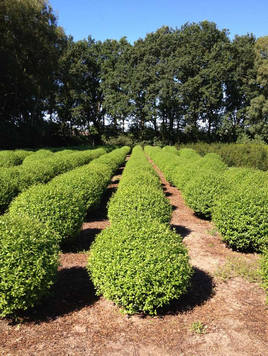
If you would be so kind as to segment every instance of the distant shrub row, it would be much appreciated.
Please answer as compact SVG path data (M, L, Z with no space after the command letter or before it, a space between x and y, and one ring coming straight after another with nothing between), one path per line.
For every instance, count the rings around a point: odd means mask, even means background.
M0 217L0 316L12 315L18 310L24 310L36 304L43 296L47 294L50 287L54 282L57 272L59 247L60 242L76 235L81 226L88 209L97 206L106 187L111 177L117 168L124 160L129 148L123 147L102 156L94 160L87 165L80 167L56 177L47 184L41 184L32 187L19 195L12 203L8 213Z
M9 150L3 150L1 151L0 152L0 167L7 168L15 166L20 165L26 157L32 154L32 152L31 151L21 150L7 151Z
M197 215L208 218L212 218L227 244L232 247L239 250L252 250L259 251L267 244L268 228L267 214L268 200L268 177L266 172L261 171L248 168L238 168L236 167L228 168L218 155L214 153L210 153L202 157L192 149L186 148L180 150L178 154L174 154L158 148L148 146L144 149L164 173L167 179L181 190L187 204L195 211Z
M180 189L188 205L198 214L207 217L212 217L212 219L221 233L225 242L232 248L243 251L263 251L263 255L261 259L261 273L264 287L268 292L268 176L266 172L249 168L227 167L215 153L209 153L202 157L198 155L195 151L189 148L182 149L178 152L172 153L170 150L147 146L145 150L164 173L167 179Z
M249 167L266 171L268 168L268 146L259 144L230 144L216 143L210 144L199 142L201 143L189 144L183 147L191 148L197 151L200 155L204 156L205 154L213 152L219 154L224 162L229 166L245 167Z
M40 150L28 156L24 159L23 164L17 167L7 168L0 168L0 214L6 210L11 202L18 193L23 191L36 184L47 182L57 175L73 169L76 167L87 164L87 163L105 153L105 149L103 148L92 150L88 150L79 152L60 154L54 154L46 150Z
M158 309L185 293L189 285L192 273L186 248L183 245L180 237L168 227L171 216L171 207L164 195L159 179L152 167L147 160L141 147L136 145L126 166L117 191L110 201L108 209L108 216L112 225L98 235L91 248L88 269L98 294L102 294L108 299L123 307L125 311L130 314L140 312L155 314Z

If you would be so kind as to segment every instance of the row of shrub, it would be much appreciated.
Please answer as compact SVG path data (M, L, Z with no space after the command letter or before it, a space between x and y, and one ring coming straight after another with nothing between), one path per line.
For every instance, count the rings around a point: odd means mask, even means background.
M171 207L163 193L159 178L146 158L141 147L136 146L125 168L117 191L110 201L108 207L108 215L111 226L98 235L91 248L88 270L98 294L110 299L123 308L125 312L130 314L142 312L152 314L156 314L159 309L174 299L178 299L181 295L185 293L190 283L192 272L187 251L178 235L169 229L169 224L171 216Z
M12 315L19 310L24 310L35 305L43 296L47 294L57 275L58 257L60 244L67 239L75 236L80 229L87 211L97 206L106 187L117 167L122 164L130 148L123 147L102 156L94 160L87 165L80 167L56 177L48 183L35 186L20 194L12 203L8 213L0 217L0 316Z
M263 246L267 243L268 227L267 217L268 195L268 176L266 172L261 171L248 168L242 168L234 167L228 168L218 155L213 153L209 153L202 157L192 149L185 148L180 150L178 154L174 154L156 147L147 146L145 150L164 173L168 181L180 189L188 205L194 210L197 215L207 218L212 218L219 230L222 234L225 241L232 247L239 250L261 250Z
M10 168L0 168L0 214L6 210L11 202L20 192L24 191L33 185L41 183L46 183L57 175L73 169L76 167L84 165L88 163L92 160L102 155L107 151L103 148L92 150L88 150L80 152L65 153L60 155L51 153L49 150L40 150L40 153L37 152L25 158L22 165ZM37 155L38 159L35 159Z
M26 157L30 156L32 153L31 151L23 150L16 150L12 151L8 150L3 150L1 151L0 152L0 168L7 168L20 165Z
M216 154L212 153L207 154L203 157L193 150L188 148L181 149L178 153L172 153L168 150L148 146L144 149L164 173L168 181L169 181L180 189L188 205L194 210L197 215L212 219L221 233L224 241L231 247L237 250L244 251L262 251L267 249L268 245L268 177L267 172L246 168L241 168L235 167L227 168L226 164ZM268 280L267 261L267 251L262 264L262 275L267 287Z
M189 144L180 147L192 148L199 153L199 154L203 156L208 153L215 153L219 154L224 162L229 166L245 167L249 167L266 171L268 168L268 145L255 144L251 143L245 144L240 144L214 143L210 144L202 142L198 142L200 143Z

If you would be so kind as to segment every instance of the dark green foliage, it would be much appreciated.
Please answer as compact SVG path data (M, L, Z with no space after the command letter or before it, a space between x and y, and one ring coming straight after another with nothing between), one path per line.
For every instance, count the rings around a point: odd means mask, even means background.
M183 245L179 236L173 232L165 225L160 224L156 221L150 221L150 223L142 226L130 217L131 223L125 220L121 223L115 224L108 228L98 235L96 240L91 249L88 269L98 293L111 300L124 308L125 312L131 314L139 312L143 312L151 314L156 314L158 309L184 294L189 286L192 273L186 248Z
M26 309L33 306L38 302L48 293L51 286L54 282L57 273L59 248L58 243L59 238L56 233L47 226L39 222L24 215L13 217L6 215L0 218L0 317L13 316L17 311Z
M213 208L212 217L218 229L221 233L225 242L231 247L238 250L245 251L250 250L259 251L268 243L267 239L268 235L268 223L267 219L268 213L268 197L267 178L265 184L261 187L259 182L255 183L252 179L250 181L235 185L228 194L222 195L218 200Z

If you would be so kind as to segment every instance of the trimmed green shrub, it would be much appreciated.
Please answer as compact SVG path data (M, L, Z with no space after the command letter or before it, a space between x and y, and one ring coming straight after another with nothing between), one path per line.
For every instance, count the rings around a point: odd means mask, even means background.
M123 188L125 189L119 189L111 199L108 205L108 217L111 223L112 224L117 223L124 219L133 219L147 224L149 219L156 219L160 222L169 224L171 217L172 210L168 200L164 196L163 191L156 187L156 188L146 184L134 185Z
M267 145L256 144L252 143L242 144L227 144L219 143L209 144L200 142L195 144L188 144L183 147L191 148L197 151L202 156L209 152L214 152L221 156L221 159L229 166L245 167L249 167L266 171L268 168L268 152Z
M14 151L15 155L19 158L21 162L28 156L34 153L33 152L33 151L28 150L24 150L18 149Z
M18 194L17 181L18 177L16 173L16 170L11 168L1 168L0 171L0 214L4 213L12 199Z
M23 162L23 165L27 165L30 161L31 163L40 160L47 159L49 157L54 156L54 153L49 150L45 149L41 149L37 151L26 157Z
M0 218L0 317L13 316L20 310L25 310L32 307L40 301L42 297L48 294L50 288L54 282L57 273L59 248L57 235L48 227L37 221L26 216L20 216L13 217L6 215Z
M62 239L68 237L75 236L80 229L86 212L86 208L82 193L74 192L71 186L63 185L62 186L50 183L46 185L37 185L30 188L14 199L9 208L9 214L12 216L22 216L26 215L49 225L49 227L59 234Z
M105 298L109 299L124 308L125 312L132 314L138 312L143 312L155 315L158 309L183 295L189 286L192 274L192 269L189 263L189 259L186 248L182 244L180 237L166 226L154 221L150 221L146 226L142 226L133 219L130 224L125 219L124 221L111 226L98 235L92 246L89 259L88 270L90 274L98 295L103 294Z
M50 180L55 176L53 166L47 164L44 158L43 162L37 162L39 161L33 162L29 162L27 163L27 167L23 165L19 168L18 183L17 189L21 192L26 190L31 186L37 184L43 183L47 183Z
M104 160L99 158L87 165L66 173L53 179L52 181L45 185L36 185L23 192L11 204L9 210L9 214L13 216L26 214L43 222L48 224L50 228L56 231L62 239L75 236L80 229L88 208L94 208L99 202L104 190L108 183L115 168L114 162L120 163L125 157L126 153L129 148L122 148L105 155L107 163L103 163ZM108 176L105 175L109 172Z
M10 151L4 150L5 151L0 151L0 167L7 168L19 165L20 163L21 165L22 159L17 155L16 155L14 151Z
M193 209L197 215L207 218L211 218L212 207L215 203L215 201L219 199L221 195L226 193L229 189L227 182L223 178L221 173L211 170L205 170L194 176L185 186L183 191L183 195L186 201L187 205Z
M237 185L227 194L221 196L215 203L212 213L212 217L218 229L221 233L225 242L232 248L243 251L251 250L258 251L262 249L268 242L268 223L267 219L268 213L268 191L267 186L260 187L259 184L254 184L253 180L250 185L245 182Z
M200 170L202 168L203 170L207 169L211 169L218 172L224 172L227 168L227 166L221 159L219 155L212 153L210 153L206 155L199 161L199 165L198 166Z
M172 153L177 155L178 153L178 151L175 146L166 146L161 150L168 152L168 153Z
M94 159L104 154L105 150L101 148L94 150L89 150L81 152L77 152L60 156L53 156L46 159L29 161L26 165L22 165L18 167L9 168L8 170L0 169L0 180L2 176L4 181L6 176L8 181L0 185L0 212L5 210L13 199L19 192L23 192L31 186L42 183L46 183L56 176L74 168L88 163Z
M187 160L191 160L191 161L200 159L201 157L195 150L187 148L184 148L179 150L179 154L180 158L186 159Z
M171 207L162 190L159 178L146 158L142 149L140 146L136 146L133 150L132 155L126 166L117 191L115 195L111 199L108 206L108 215L109 219L112 224L116 223L124 219L134 219L147 224L148 219L156 219L160 222L165 223L169 223L171 218Z

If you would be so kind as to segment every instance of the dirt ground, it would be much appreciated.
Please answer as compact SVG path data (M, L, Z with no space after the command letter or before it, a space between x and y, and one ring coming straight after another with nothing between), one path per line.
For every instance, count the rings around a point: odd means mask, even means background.
M250 283L240 277L231 278L224 282L215 277L215 272L219 266L223 265L228 257L240 257L250 260L258 260L258 255L247 255L231 251L222 243L218 234L212 234L213 226L209 221L202 220L195 216L192 210L186 206L180 193L176 188L170 186L158 170L165 193L173 207L172 226L182 237L188 249L195 270L191 290L179 301L172 304L158 317L127 316L121 313L119 308L111 302L96 296L85 267L87 263L87 251L97 233L109 225L106 215L106 205L109 198L115 190L120 177L120 171L112 180L103 199L100 209L93 213L89 214L83 226L79 239L74 243L64 248L61 258L58 280L53 290L53 295L36 308L24 314L20 324L13 325L7 320L0 320L0 355L153 355L164 355L215 356L247 355L262 356L268 355L268 315L264 291L255 283ZM200 329L192 330L193 325L202 325Z

